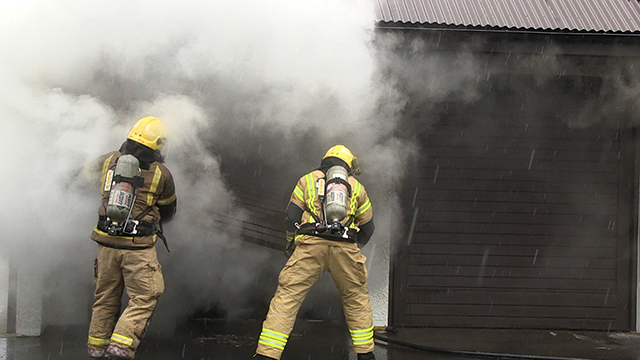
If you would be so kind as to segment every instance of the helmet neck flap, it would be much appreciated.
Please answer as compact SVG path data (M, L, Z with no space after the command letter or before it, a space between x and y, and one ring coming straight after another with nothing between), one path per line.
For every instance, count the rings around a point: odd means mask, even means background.
M349 175L353 175L353 172L349 165L344 161L343 160L336 157L327 157L323 159L322 160L320 166L318 169L322 171L322 172L326 174L327 170L333 166L334 166L338 165L343 167L348 170Z
M159 151L155 151L150 148L128 138L122 145L119 151L123 154L129 154L135 156L140 162L140 167L148 169L150 164L156 161L163 163L164 159Z

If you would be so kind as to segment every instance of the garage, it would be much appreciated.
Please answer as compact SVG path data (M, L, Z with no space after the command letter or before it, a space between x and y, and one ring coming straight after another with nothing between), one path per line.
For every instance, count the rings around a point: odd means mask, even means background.
M387 74L408 98L403 124L407 139L418 143L418 153L402 186L403 233L396 235L391 278L390 324L401 327L502 328L611 330L628 330L636 328L637 164L635 106L626 100L619 83L636 78L633 38L604 29L576 30L511 28L429 23L426 18L397 20L405 13L385 13L383 7L378 28L382 39L394 38L390 64L402 59L404 66L388 66Z

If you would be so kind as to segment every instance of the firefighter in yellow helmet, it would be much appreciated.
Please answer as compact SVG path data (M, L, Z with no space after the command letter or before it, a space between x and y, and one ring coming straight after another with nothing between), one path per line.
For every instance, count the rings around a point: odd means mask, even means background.
M342 299L343 309L352 342L352 348L357 354L357 360L368 360L375 359L373 352L374 347L372 314L367 287L366 257L359 251L370 239L374 230L371 203L363 185L352 175L361 173L356 158L344 145L335 145L326 152L319 167L300 178L291 195L286 212L286 237L287 243L285 253L289 259L279 275L278 285L262 328L255 355L257 359L280 359L302 303L311 287L325 270L330 273Z
M164 282L155 247L158 237L166 242L160 225L173 219L177 203L173 178L160 152L166 141L164 124L156 117L146 117L137 121L120 149L101 156L95 164L95 170L100 173L100 189L102 196L98 223L90 238L97 243L98 251L94 266L94 276L95 292L88 338L88 352L92 358L133 359L160 296L164 290ZM127 306L118 318L121 299L125 289L129 298Z

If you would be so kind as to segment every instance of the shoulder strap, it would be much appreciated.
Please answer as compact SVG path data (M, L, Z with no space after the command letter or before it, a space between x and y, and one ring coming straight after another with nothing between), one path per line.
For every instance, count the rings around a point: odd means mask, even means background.
M136 217L135 220L140 220L149 213L152 209L152 207L148 207Z

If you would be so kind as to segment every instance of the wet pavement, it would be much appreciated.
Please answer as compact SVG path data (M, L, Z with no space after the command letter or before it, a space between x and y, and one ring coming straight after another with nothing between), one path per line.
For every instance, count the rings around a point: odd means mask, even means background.
M381 334L377 337L387 336L393 341L405 342L430 351L422 352L422 357L406 357L406 359L425 359L438 358L425 356L425 354L459 354L468 355L464 358L537 359L578 359L623 360L640 359L640 334L636 333L599 332L556 330L521 330L471 329L433 329L398 329L396 333ZM391 352L391 347L387 348Z
M515 358L526 359L592 359L613 360L640 359L640 336L636 333L621 333L533 330L431 329L398 329L393 332L378 332L375 352L378 360L459 359ZM231 321L204 319L195 319L177 327L171 336L151 333L143 340L136 358L140 360L191 359L197 360L252 359L261 325L261 320ZM0 338L0 360L87 359L85 343L87 330L82 326L68 327L47 327L40 337L19 337L7 335ZM298 320L283 356L282 360L313 360L317 359L352 360L356 358L349 346L348 332L342 321ZM401 342L402 346L390 342ZM388 337L389 342L381 341Z

